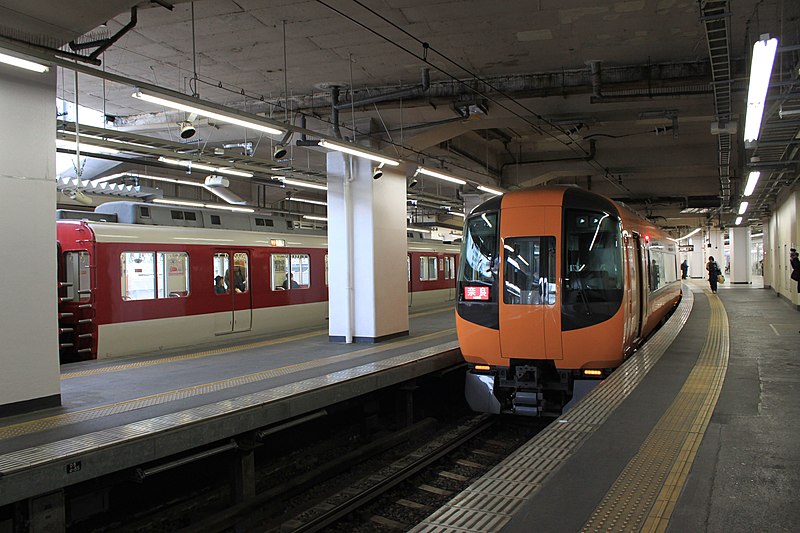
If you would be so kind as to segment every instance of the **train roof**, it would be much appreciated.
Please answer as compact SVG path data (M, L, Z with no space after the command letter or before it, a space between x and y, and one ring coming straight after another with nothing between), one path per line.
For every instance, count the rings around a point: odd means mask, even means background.
M115 243L175 245L200 244L224 247L228 246L261 247L265 246L306 247L322 248L328 246L328 239L326 235L272 232L256 232L252 231L179 227L69 220L57 222L62 225L80 226L84 224L90 228L97 243ZM418 239L408 238L408 250L417 252L432 251L458 253L459 244L449 244L433 239Z

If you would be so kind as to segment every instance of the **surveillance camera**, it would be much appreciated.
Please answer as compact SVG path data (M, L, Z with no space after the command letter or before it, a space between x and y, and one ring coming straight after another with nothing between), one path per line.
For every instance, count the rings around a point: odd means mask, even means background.
M277 145L274 151L273 156L274 159L277 160L283 159L287 154L287 151L284 146L280 145Z
M196 130L194 126L193 126L191 122L179 122L180 130L180 137L183 139L188 139L192 137L196 134Z
M372 178L375 180L376 180L382 177L383 175L383 170L379 168L375 168L373 172Z

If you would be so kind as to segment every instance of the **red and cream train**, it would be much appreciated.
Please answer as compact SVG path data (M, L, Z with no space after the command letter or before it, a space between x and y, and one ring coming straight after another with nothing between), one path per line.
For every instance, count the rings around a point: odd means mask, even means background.
M456 324L462 353L469 365L466 397L474 411L530 415L557 414L572 396L574 378L603 378L620 365L671 311L680 299L681 290L677 272L677 244L651 223L620 204L576 187L548 187L508 193L479 205L466 219L459 268Z
M62 362L157 352L220 341L222 335L241 338L325 325L328 314L327 237L323 231L303 231L296 222L284 218L127 202L100 205L95 213L120 222L99 222L84 220L58 220L60 357ZM427 239L408 238L409 306L419 308L454 301L458 246Z

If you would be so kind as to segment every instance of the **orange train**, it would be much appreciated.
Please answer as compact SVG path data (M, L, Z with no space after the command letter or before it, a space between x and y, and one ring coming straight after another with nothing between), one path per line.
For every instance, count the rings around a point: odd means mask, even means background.
M572 186L539 188L514 192L492 199L476 207L465 222L458 281L456 328L463 355L468 364L466 392L468 402L475 411L527 415L557 415L572 396L574 379L603 379L626 359L676 306L681 297L677 243L647 220L608 198Z

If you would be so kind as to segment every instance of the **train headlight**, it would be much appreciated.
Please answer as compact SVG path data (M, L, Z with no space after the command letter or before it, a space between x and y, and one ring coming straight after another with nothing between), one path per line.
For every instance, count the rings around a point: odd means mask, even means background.
M481 365L477 364L472 368L476 371L483 372L487 372L491 370L491 367L488 365Z
M582 373L586 376L596 377L600 377L604 374L602 370L590 369L584 369Z

